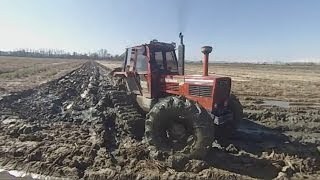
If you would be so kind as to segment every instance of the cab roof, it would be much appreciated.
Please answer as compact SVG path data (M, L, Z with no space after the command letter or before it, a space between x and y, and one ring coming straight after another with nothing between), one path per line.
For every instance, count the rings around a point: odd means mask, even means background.
M170 43L160 42L154 40L152 41L149 42L151 43L139 45L137 46L133 46L132 48L136 47L147 46L153 51L174 51L175 49L175 45L174 43Z

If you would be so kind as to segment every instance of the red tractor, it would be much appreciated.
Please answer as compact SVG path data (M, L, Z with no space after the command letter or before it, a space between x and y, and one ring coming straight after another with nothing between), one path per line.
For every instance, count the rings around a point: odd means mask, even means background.
M209 46L202 47L202 53L204 54L203 67L203 75L184 75L184 65L185 47L183 43L183 37L180 32L180 44L178 48L178 59L175 52L176 48L174 43L165 43L154 40L149 43L129 48L126 49L123 66L112 74L115 79L121 79L126 90L134 94L137 102L142 109L147 112L145 123L144 132L145 140L151 145L151 147L159 152L168 153L176 153L183 154L192 158L201 158L205 156L207 150L211 145L215 137L219 136L223 137L227 136L233 132L242 118L243 114L242 106L235 96L230 94L231 86L231 77L208 76L208 57L213 48Z

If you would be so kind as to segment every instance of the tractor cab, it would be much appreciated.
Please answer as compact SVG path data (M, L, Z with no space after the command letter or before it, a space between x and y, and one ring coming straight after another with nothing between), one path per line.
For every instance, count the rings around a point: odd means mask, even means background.
M126 49L125 57L123 65L123 69L126 71L138 73L145 73L149 71L152 73L159 73L163 75L179 75L178 69L178 65L177 58L175 52L175 46L172 44L164 43L153 40L150 44L146 44L129 48Z
M145 44L129 48L126 49L124 61L122 67L122 72L116 72L115 75L122 75L126 77L127 83L127 87L130 91L142 96L149 98L159 98L164 95L159 91L160 89L160 85L161 77L170 76L174 76L179 75L179 71L177 57L175 51L175 46L174 44L159 42L153 39L149 44Z
M151 73L158 73L162 75L177 75L179 74L178 69L178 64L175 52L175 47L173 44L163 43L155 41L151 41L148 45L149 53L150 53L150 57Z

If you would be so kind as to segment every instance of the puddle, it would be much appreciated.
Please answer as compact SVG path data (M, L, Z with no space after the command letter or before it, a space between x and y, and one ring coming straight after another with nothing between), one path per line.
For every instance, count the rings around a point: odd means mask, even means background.
M0 169L0 179L2 180L2 179L19 180L34 180L38 179L55 180L66 180L69 178L62 178L47 176L42 175L33 173L29 173L21 171L14 170L10 170Z
M0 93L0 101L6 96L10 95L11 94L5 93Z
M283 108L298 107L311 107L318 108L320 107L320 103L306 102L292 102L277 100L258 100L253 102L254 104L258 104L262 106L274 106Z
M244 123L240 124L237 130L237 131L242 132L249 134L253 134L257 135L262 134L276 134L276 132L262 128L261 129L261 125L251 123L247 123L243 122ZM249 121L248 119L245 120Z
M290 107L290 103L286 101L269 100L268 100L264 100L262 104L260 105L269 106L275 106L284 108L288 108Z

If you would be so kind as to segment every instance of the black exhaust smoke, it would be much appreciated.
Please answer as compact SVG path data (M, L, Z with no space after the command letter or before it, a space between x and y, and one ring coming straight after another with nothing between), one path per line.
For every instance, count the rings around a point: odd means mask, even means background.
M184 75L185 57L185 46L183 42L183 34L180 32L179 36L180 40L180 45L178 47L178 61L179 75Z

